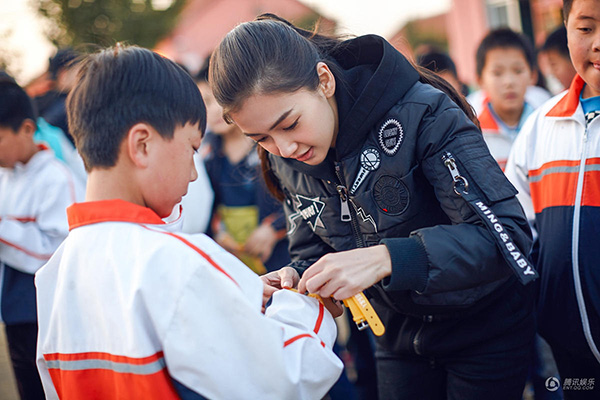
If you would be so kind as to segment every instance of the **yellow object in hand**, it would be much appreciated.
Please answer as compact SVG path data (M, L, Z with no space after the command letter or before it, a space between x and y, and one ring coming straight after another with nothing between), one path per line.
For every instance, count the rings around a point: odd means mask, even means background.
M363 292L361 292L347 299L343 300L343 304L349 309L353 317L353 321L356 323L358 329L361 330L370 327L373 332L376 336L382 336L385 332L385 328L377 314Z

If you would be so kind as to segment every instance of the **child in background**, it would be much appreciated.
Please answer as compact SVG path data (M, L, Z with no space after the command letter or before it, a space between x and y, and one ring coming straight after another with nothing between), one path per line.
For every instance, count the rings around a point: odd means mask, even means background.
M554 31L548 36L540 50L540 55L546 58L548 68L550 75L560 83L560 87L557 93L567 89L570 85L576 73L570 57L567 39L567 32L565 26L561 26Z
M514 144L505 173L520 192L518 196L530 221L536 228L538 235L537 265L540 272L540 285L537 307L538 330L551 346L562 380L562 388L566 399L600 399L600 284L600 270L598 266L600 251L598 244L600 222L600 117L600 7L600 0L564 0L563 7L571 60L577 73L567 92L559 94L531 115Z
M211 228L213 236L218 243L239 258L255 272L261 275L269 271L281 268L290 262L283 209L281 203L271 196L266 187L261 173L260 164L255 143L244 135L236 125L226 123L223 117L223 111L214 98L208 84L208 62L197 75L197 83L207 107L207 126L209 142L203 152L206 169L215 195L214 208Z
M428 51L417 56L417 64L434 72L450 83L456 91L466 97L469 93L468 87L460 81L455 64L449 55L441 51L435 49L431 49Z
M193 160L205 128L206 113L201 95L191 77L174 63L144 48L117 46L90 56L83 62L80 77L67 102L69 124L88 172L86 201L68 207L69 235L47 264L36 275L39 332L37 361L47 399L173 399L178 398L243 399L319 399L339 377L343 363L330 351L336 334L335 322L323 303L338 315L342 308L328 300L320 301L288 290L275 297L263 316L261 312L263 284L255 274L205 235L174 234L165 229L162 218L168 216L197 175Z
M504 170L513 142L527 117L531 114L534 108L525 101L525 94L528 86L533 84L536 79L533 48L526 37L507 28L501 28L488 33L481 42L476 52L476 65L479 84L485 96L478 114L482 132L492 155Z
M1 314L5 327L10 356L21 399L40 399L44 396L35 361L37 330L34 278L34 274L50 257L67 235L68 231L66 208L75 201L82 198L83 191L68 169L56 159L52 151L35 143L36 118L32 103L24 90L13 81L3 78L0 82L0 250Z

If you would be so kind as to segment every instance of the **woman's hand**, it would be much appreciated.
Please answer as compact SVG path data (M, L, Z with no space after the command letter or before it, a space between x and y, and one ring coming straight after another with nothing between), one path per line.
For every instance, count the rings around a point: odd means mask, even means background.
M371 247L327 254L322 257L305 271L298 284L299 293L309 292L318 294L323 298L332 297L337 300L346 299L372 286L377 282L386 277L391 275L392 268L390 255L385 245L379 245Z
M284 267L276 271L271 272L261 276L260 277L263 282L263 298L262 311L264 312L266 303L267 303L275 291L285 288L295 288L300 278L298 272L294 269L290 267Z
M253 231L246 241L244 249L250 255L260 258L263 263L269 259L277 242L277 236L276 232L270 224L261 224Z

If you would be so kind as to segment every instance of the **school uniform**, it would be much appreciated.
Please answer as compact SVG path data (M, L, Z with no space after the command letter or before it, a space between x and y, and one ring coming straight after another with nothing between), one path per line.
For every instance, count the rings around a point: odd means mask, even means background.
M501 120L494 110L490 101L486 98L483 103L483 108L478 114L478 119L480 123L480 127L486 143L492 155L504 171L513 143L526 120L535 109L525 101L519 123L515 126L509 126Z
M0 314L6 328L8 345L19 391L22 398L29 399L39 398L42 392L35 365L35 349L37 329L34 278L34 273L45 263L67 235L68 231L66 208L82 196L82 189L64 164L56 160L52 151L45 149L37 152L26 164L18 163L12 168L0 168Z
M261 312L263 283L253 272L205 235L174 234L163 228L163 221L150 209L119 200L78 203L68 209L70 233L53 257L36 275L39 320L38 365L47 399L114 399L121 398L168 399L174 398L193 399L295 399L322 398L341 373L342 362L330 351L337 333L334 320L319 302L312 298L285 290L276 292L265 316Z
M600 271L597 267L600 251L598 243L600 220L600 117L600 102L598 98L590 100L596 104L595 108L586 110L585 101L580 99L585 83L581 77L576 76L567 92L557 95L534 113L524 126L514 145L505 173L519 191L518 197L538 233L537 265L540 273L539 292L537 310L539 331L552 347L562 378L595 378L596 387L600 386L600 286ZM565 396L576 392L565 387ZM576 369L577 364L586 366L584 371Z
M406 59L381 37L368 35L345 42L333 56L342 71L336 75L336 97L339 119L339 129L335 146L321 165L312 166L293 160L270 155L271 164L284 192L292 265L301 273L316 260L327 253L381 244L387 245L392 263L392 274L367 290L387 332L377 339L377 357L380 397L387 399L404 398L499 399L520 398L526 377L529 352L534 335L531 288L520 284L483 221L465 200L454 191L456 181L445 160L455 160L461 177L468 180L470 193L476 194L502 222L524 255L530 251L531 239L528 224L515 196L516 192L490 154L479 131L456 104L440 91L419 81L419 75Z

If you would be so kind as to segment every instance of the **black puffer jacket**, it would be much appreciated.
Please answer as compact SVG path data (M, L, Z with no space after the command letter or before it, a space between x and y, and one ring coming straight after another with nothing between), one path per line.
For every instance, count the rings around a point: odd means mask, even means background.
M444 154L451 153L461 174L468 180L470 187L498 216L522 252L528 255L531 244L531 234L523 212L515 196L516 192L488 151L480 132L455 103L440 91L419 81L419 75L405 58L381 37L370 35L350 40L336 58L343 71L343 76L336 76L338 83L336 93L339 116L339 129L335 148L321 165L313 166L271 155L271 163L285 193L292 265L301 272L325 253L384 243L392 257L392 275L368 290L385 326L394 326L393 320L401 315L432 319L449 319L474 313L518 284L489 233L464 199L454 193L452 177L442 158Z

